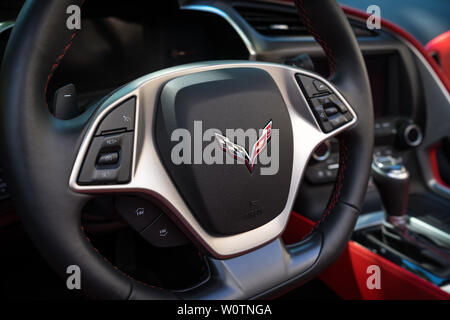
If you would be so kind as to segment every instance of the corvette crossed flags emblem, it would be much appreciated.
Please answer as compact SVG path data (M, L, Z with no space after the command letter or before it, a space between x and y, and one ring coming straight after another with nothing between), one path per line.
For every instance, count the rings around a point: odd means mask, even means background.
M251 174L254 170L255 162L258 156L264 149L267 145L271 137L272 119L264 128L261 136L251 148L251 152L252 153L248 154L245 148L237 144L232 143L228 138L215 132L216 141L217 140L223 151L228 153L236 159L244 161Z

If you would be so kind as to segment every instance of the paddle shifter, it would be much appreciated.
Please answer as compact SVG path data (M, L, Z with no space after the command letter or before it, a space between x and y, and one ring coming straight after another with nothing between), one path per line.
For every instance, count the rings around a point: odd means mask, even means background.
M386 220L396 226L401 227L405 225L406 221L406 215L409 187L409 173L403 164L397 159L390 156L381 156L374 159L372 163L372 172L373 180L381 196L386 213Z

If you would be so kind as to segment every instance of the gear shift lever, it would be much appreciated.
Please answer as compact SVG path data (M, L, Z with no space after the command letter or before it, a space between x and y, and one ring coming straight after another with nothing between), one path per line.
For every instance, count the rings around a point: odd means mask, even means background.
M408 201L409 185L409 174L406 168L399 159L394 158L390 156L381 156L375 158L372 163L372 177L381 197L386 213L386 219L381 229L382 231L384 242L394 245L397 249L401 251L407 247L409 251L413 248L419 248L426 251L435 257L440 261L443 259L449 263L450 259L448 255L448 251L443 251L442 245L436 246L437 241L428 234L423 234L418 230L410 230L406 213Z
M395 226L402 227L406 224L406 212L408 199L409 185L409 174L405 166L397 159L390 156L381 156L374 159L372 163L372 172L373 180L380 194L386 213L386 220Z

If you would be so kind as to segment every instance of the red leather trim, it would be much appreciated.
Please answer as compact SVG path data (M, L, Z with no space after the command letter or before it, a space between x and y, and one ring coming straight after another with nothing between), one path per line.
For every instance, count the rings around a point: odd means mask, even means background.
M380 300L415 299L431 299L450 300L450 295L443 291L438 287L424 280L412 273L376 254L354 242L350 241L345 251L338 261L323 273L319 278L342 298L348 299ZM380 266L380 277L381 289L368 289L366 282L371 273L367 273L367 268L372 265Z
M299 214L295 212L292 212L286 228L282 236L282 238L285 244L293 244L298 242L302 240L306 235L310 234L313 230L316 223Z
M425 47L430 54L437 52L439 59L442 69L446 76L449 81L450 79L450 30L436 37L429 42Z
M445 75L442 70L434 59L430 55L423 45L418 41L409 33L403 29L396 25L386 20L381 18L381 25L383 29L388 30L392 32L401 37L407 41L418 50L427 61L435 72L450 94L450 81ZM370 16L367 13L347 6L341 6L344 12L349 16L353 16L357 18L366 19Z
M446 188L450 189L450 186L443 181L440 175L437 159L437 155L436 154L439 147L439 145L438 145L431 147L429 150L430 163L433 175L437 183Z
M450 295L440 289L436 286L420 278L414 274L352 241L349 241L346 249L339 259L323 273L318 278L343 299L352 300L386 300L409 299L439 299L450 300ZM299 241L315 227L316 223L306 218L295 212L292 212L288 225L282 237L285 244L292 244ZM368 289L366 283L369 276L366 269L372 265L376 265L380 267L381 289Z

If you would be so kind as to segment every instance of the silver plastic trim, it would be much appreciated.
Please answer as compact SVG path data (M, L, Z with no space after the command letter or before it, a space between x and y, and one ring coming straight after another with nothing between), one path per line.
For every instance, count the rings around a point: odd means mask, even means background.
M437 86L447 101L450 108L450 94L445 87L441 80L428 62L418 50L408 41L402 37L395 33L389 30L384 29L384 31L388 33L400 41L408 47L417 59L429 74L435 82ZM418 155L421 161L422 170L424 177L427 182L428 187L435 193L448 199L450 199L450 189L443 186L434 178L430 168L430 164L428 159L424 154L420 151ZM355 20L362 20L358 17L352 16ZM423 167L425 164L426 168Z
M246 47L249 54L249 60L253 61L256 60L256 51L252 43L245 32L241 28L229 15L229 14L222 10L216 7L209 5L201 4L192 4L190 5L185 5L180 8L183 10L192 10L212 13L217 15L225 19L237 33L243 42Z
M202 287L186 293L181 297L188 300L211 299L229 300L234 299L258 299L260 295L299 275L307 270L314 265L320 253L322 238L319 234L315 234L304 243L293 246L286 246L279 238L269 244L252 252L247 255L225 260L221 260L212 258L208 258L210 268L216 276Z
M427 183L430 189L434 191L435 193L444 197L450 199L450 189L446 187L441 184L433 177L428 177L428 179Z
M0 22L0 33L2 33L8 30L13 28L15 24L15 22L13 21L3 21L5 22Z
M404 138L406 142L409 146L414 147L418 146L422 143L423 139L423 135L421 130L420 127L415 124L409 124L405 129L404 134ZM410 140L408 136L411 131L412 130L417 130L418 134L418 136L416 140L414 141Z
M354 231L362 230L371 227L378 226L382 225L385 219L385 212L383 211L379 211L375 212L369 213L364 213L359 216L356 225L354 229Z
M431 225L415 217L406 216L402 217L405 221L404 225L407 229L412 231L418 234L424 235L441 243L442 245L450 247L450 234ZM381 226L385 221L386 214L383 210L375 212L361 214L357 221L354 231L362 230L368 228L377 226Z
M422 55L414 46L404 39L394 34L394 36L404 43L411 51L422 65L425 69L431 76L446 99L448 103L448 107L450 107L450 95L441 80L425 58ZM440 184L434 177L431 171L428 157L419 154L419 158L422 160L420 164L428 166L428 168L421 168L426 181L429 188L437 194L446 198L450 199L450 188L447 188Z
M450 293L450 284L446 284L446 285L440 287L441 289L442 290L448 293L449 295Z
M409 217L408 229L409 229L417 233L422 234L432 239L434 239L440 242L446 246L450 248L450 234L447 233L421 220L414 217Z
M395 35L398 39L402 41L405 45L409 46L408 47L420 61L422 63L438 85L444 95L449 103L449 107L450 105L450 95L441 80L433 69L428 62L416 48L408 42L402 38L400 38L396 35Z
M173 213L175 219L185 225L192 235L199 241L216 257L223 258L239 255L261 246L277 238L283 231L288 221L303 173L314 149L322 142L353 126L357 120L357 116L346 100L329 81L308 71L276 64L257 62L231 62L207 62L175 67L147 75L130 83L119 90L106 100L95 116L82 143L72 171L69 183L71 190L82 193L112 193L141 192L157 198ZM294 146L293 159L293 168L289 195L284 209L277 217L264 225L253 230L230 236L217 236L209 234L198 222L171 180L159 156L154 135L154 117L161 87L170 80L184 75L211 70L218 70L228 68L259 68L269 73L277 84L287 107L291 119ZM100 122L110 110L131 96L136 96L137 102L132 178L130 183L121 185L80 186L77 182L77 178L90 143ZM295 78L300 73L324 82L339 98L346 106L353 117L352 121L328 134L322 132Z

